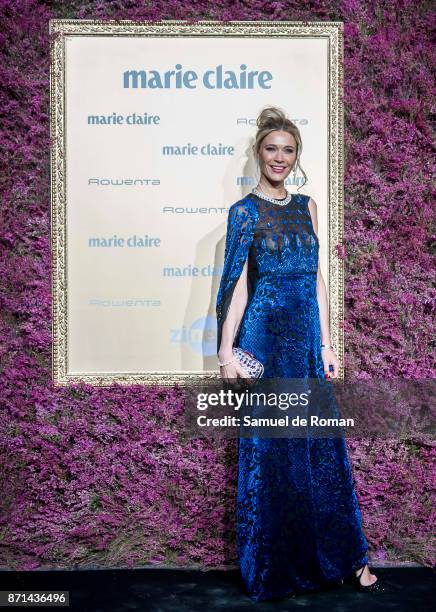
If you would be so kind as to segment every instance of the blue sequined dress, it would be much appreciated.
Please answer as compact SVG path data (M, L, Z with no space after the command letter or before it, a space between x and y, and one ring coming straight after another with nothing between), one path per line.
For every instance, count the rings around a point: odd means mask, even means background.
M240 438L238 445L237 546L240 570L249 595L255 601L277 598L321 588L334 583L367 563L368 544L362 529L361 516L344 438ZM217 351L220 347L222 330L234 289L248 256L248 303L233 344L250 351L265 365L264 377L325 379L321 353L320 323L316 289L319 243L312 226L307 195L295 194L287 205L274 204L250 193L229 208L223 272L217 297Z

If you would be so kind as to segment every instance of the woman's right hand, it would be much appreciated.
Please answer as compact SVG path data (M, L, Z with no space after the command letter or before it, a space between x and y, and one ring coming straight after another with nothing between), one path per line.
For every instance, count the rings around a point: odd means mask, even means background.
M229 364L225 366L220 366L220 373L221 377L224 381L228 383L233 384L238 388L240 387L242 382L248 385L254 381L241 365L236 359ZM229 359L219 359L223 362L229 361Z

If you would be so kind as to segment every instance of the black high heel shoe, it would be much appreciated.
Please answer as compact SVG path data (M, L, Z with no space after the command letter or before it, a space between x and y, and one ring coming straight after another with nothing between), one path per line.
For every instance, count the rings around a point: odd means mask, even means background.
M347 582L353 586L358 590L362 592L373 593L380 593L386 590L384 585L379 578L373 583L369 585L361 585L360 578L366 566L363 566L359 574L354 573L344 580L344 582Z

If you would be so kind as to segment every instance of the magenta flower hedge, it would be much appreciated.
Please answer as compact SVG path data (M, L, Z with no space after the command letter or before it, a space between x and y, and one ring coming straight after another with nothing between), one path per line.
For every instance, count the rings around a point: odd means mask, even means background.
M429 33L436 20L430 2L366 0L259 1L132 2L125 0L98 2L15 0L0 0L2 29L0 33L1 73L2 154L0 240L1 313L0 446L0 568L14 569L160 565L169 566L230 567L236 563L234 520L237 460L235 441L217 442L184 438L182 388L113 387L100 389L78 384L72 388L55 388L51 381L51 331L49 178L49 53L48 22L49 18L273 20L340 20L345 22L345 248L340 251L346 266L346 366L349 377L429 379L435 375L433 328L435 296L434 285L434 163L430 117L434 98L434 55ZM436 454L434 441L418 437L386 441L349 440L348 444L372 559L406 561L434 564L431 540L434 481L431 469Z

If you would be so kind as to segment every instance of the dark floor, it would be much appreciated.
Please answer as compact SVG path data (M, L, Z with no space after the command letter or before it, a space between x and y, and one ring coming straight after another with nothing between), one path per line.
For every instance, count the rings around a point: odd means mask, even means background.
M300 610L339 612L369 612L376 610L399 612L424 612L436 609L435 588L435 572L429 568L414 567L396 568L372 568L373 573L384 580L388 591L379 595L359 593L346 584L332 590L304 595L286 601L253 603L246 594L238 571L197 571L158 569L63 571L45 572L0 572L1 590L70 590L70 608L54 608L84 612L122 612L132 610L143 610L149 612L208 612L212 610L222 610L227 612L247 610L265 611Z

